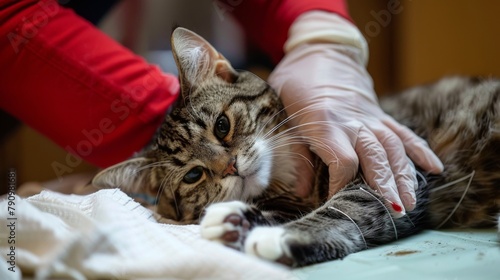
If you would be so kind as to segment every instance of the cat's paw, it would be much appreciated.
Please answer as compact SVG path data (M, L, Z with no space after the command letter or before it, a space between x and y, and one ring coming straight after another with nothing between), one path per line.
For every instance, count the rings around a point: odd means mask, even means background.
M256 227L249 234L245 243L245 253L256 256L262 259L280 263L290 266L294 264L287 242L291 238L282 227Z
M202 237L206 239L218 242L238 250L242 250L246 237L251 225L249 221L246 218L244 214L249 208L249 206L242 202L238 201L234 201L230 202L225 202L213 204L207 208L204 216L200 224Z

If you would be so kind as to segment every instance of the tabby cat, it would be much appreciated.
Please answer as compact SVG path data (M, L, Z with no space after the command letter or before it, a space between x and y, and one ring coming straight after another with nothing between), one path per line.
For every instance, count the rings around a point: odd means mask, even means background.
M500 208L500 115L500 81L491 79L486 80L454 77L442 80L435 84L418 87L384 101L383 106L388 113L426 139L445 165L444 174L421 176L417 208L400 219L393 219L382 198L364 183L361 174L332 198L328 199L328 171L318 158L312 163L317 171L311 196L304 199L293 194L293 186L300 173L296 166L301 159L293 151L294 146L302 142L295 130L287 127L287 117L276 94L268 84L251 73L235 71L226 59L201 37L186 29L176 28L172 36L172 46L179 73L182 95L177 106L166 118L150 145L134 158L104 170L94 178L93 184L102 187L119 187L130 193L145 193L157 198L156 212L167 222L181 224L201 223L202 236L261 258L294 266L300 266L344 257L348 254L411 235L427 227L490 227L496 225Z

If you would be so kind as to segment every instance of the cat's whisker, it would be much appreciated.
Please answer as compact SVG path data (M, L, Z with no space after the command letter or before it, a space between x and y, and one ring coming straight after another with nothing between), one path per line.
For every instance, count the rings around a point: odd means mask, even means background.
M367 181L364 176L364 175L365 174L359 173L359 175L365 185L369 186L369 185ZM414 228L415 226L415 225L411 219L408 215L405 215L405 218L411 223ZM394 220L393 219L391 214L390 218L391 217L392 222L395 229L396 235L396 239L398 239L397 236L397 232L395 226ZM382 192L382 191L378 185L376 185L377 191L377 192L381 194ZM387 210L387 207L383 204L386 210ZM366 192L367 191L361 188L359 189L361 189ZM423 178L423 179L426 183L425 178ZM417 172L418 174L420 173L418 172Z
M320 139L320 141L323 145L327 146L328 145L324 144L325 140L321 138L318 137L320 136L310 136L306 137L302 136L300 132L296 131L292 131L295 130L295 129L311 125L314 123L306 123L297 126L293 128L289 128L274 135L273 136L266 139L267 140L271 142L276 139L278 139L282 137L287 137L291 136L299 138L303 140L306 145L310 140L315 139ZM307 129L302 129L302 133L311 131L316 132L318 131L317 127L313 128L312 127Z
M362 239L365 245L365 248L368 249L368 246L363 233L359 226L358 225L349 215L342 211L332 206L329 206L328 209L331 209L336 211L342 214L350 220L355 226L359 232Z
M268 143L269 149L273 150L280 147L294 145L304 145L309 143L302 138L304 137L298 136L293 136L291 137L286 137L280 138Z
M300 144L304 144L300 141L291 141L293 140L279 144L275 143L276 144L270 147L270 151L272 151L274 155L279 156L283 156L292 157L296 159L299 159L307 161L310 166L314 167L314 164L305 156L304 155L297 152L289 151L284 151L280 150L281 147L285 147L291 145Z
M269 135L274 133L276 130L280 128L287 123L292 119L302 115L306 113L309 110L313 111L312 104L311 106L307 106L300 110L292 114L287 116L286 118L276 125L270 130L265 133L263 137L265 138ZM288 108L304 101L307 98L305 98L296 101L284 107L271 116L264 124L263 122L262 128L256 134L258 137L262 136L262 132L267 128L268 124L276 118L280 117L281 114ZM270 86L269 83L268 86Z
M359 189L364 192L368 194L375 199L383 206L387 213L390 219L393 226L395 235L395 239L398 240L398 237L397 228L395 224L394 220L389 210L383 201L382 201L377 197L371 193L361 187Z
M271 129L261 137L273 143L277 139L285 137L286 142L292 134L297 139L302 139L302 142L297 144L309 145L325 151L335 158L338 158L334 150L331 146L338 144L332 141L330 145L326 144L327 139L320 139L319 136L314 137L308 136L307 138L300 135L312 133L310 134L317 134L319 129L324 126L327 135L329 128L334 128L334 124L329 121L323 121L306 123L287 128L275 134L276 131L292 119L317 110L324 105L320 104L313 104L291 115ZM261 131L266 127L265 124L257 135L261 134ZM252 146L259 137L255 137L255 139L251 144ZM343 124L335 124L337 126L339 125L344 126ZM345 127L347 128L353 130L349 127ZM278 114L273 115L277 116Z
M278 153L273 153L278 156L282 155L287 157L288 158L303 160L304 160L312 167L314 167L314 165L308 158L303 155L299 153L287 152L276 152Z
M423 174L419 171L417 169L416 174L416 176L420 178L422 181L422 182L419 186L418 184L418 188L422 188L428 185L428 182L424 174Z
M325 121L319 121L321 122L307 123L301 124L294 127L288 128L266 139L271 141L276 138L289 134L294 135L301 137L306 141L314 137L309 135L306 137L301 135L311 132L316 135L320 135L323 133L319 132L322 126L327 128L335 126L331 122ZM334 137L331 135L325 135L323 142L327 141L329 137ZM321 136L313 136L318 138ZM331 144L335 144L333 141Z
M263 137L266 138L267 136L272 134L278 129L287 123L291 120L295 118L297 118L309 112L313 112L315 109L312 108L312 106L308 106L288 116L274 127L275 128L270 129ZM293 129L297 128L297 126L292 126L291 129ZM289 106L294 106L292 105L296 103L293 103ZM287 108L285 107L283 110L284 110ZM262 127L265 128L266 126Z
M363 173L359 173L359 175L365 185L369 186L369 185L366 179L365 178ZM380 187L378 191L382 191L380 189Z
M438 187L433 188L430 192L435 192L449 187L454 185L458 183L467 180L465 179L470 179L469 181L469 185L475 173L475 171L472 171L471 173L461 178L455 180L451 182L445 184Z
M142 171L149 168L152 168L160 166L164 166L166 162L165 161L161 161L159 162L155 162L133 169L131 169L127 172L123 172L121 173L117 183L116 183L115 187L122 189L122 187L128 185L128 181L130 181L138 174ZM126 192L133 192L137 190L127 189L123 189Z
M313 126L313 132L318 132L321 128L323 126L326 132L331 133L329 130L331 128L343 127L344 129L349 131L354 134L358 134L358 128L345 124L341 122L325 121L313 121L304 123L289 127L292 129L299 129L303 133L305 132L302 127L304 125L309 125ZM305 114L317 112L319 106L315 106L311 105L310 107L304 108L304 110L296 113L292 115L286 119L287 122L292 120L292 119L300 117Z
M268 124L276 118L280 117L280 116L285 110L285 108L282 108L275 113L265 122L263 124L261 128L256 134L259 137L261 137L264 130L267 128ZM281 127L287 122L284 121L282 121L276 125L271 129L272 131L273 132L269 131L264 134L265 135L271 134L275 131Z
M273 134L276 130L280 128L286 124L291 120L298 117L303 115L309 111L313 112L315 109L311 107L313 106L308 106L288 116L283 120L268 131L261 137L266 138L268 137L266 136ZM264 129L266 129L268 124L275 118L281 116L279 115L289 107L294 105L299 102L301 101L299 100L280 110L268 119L256 135L261 136Z
M324 150L328 153L334 158L338 158L334 151L324 144L321 140L311 139L308 141L303 140L302 137L290 137L292 138L284 139L280 139L276 140L272 143L269 144L269 150L275 152L275 151L279 151L282 147L287 147L291 145L309 145L313 144L316 147L320 149Z
M167 182L169 181L167 180L168 176L167 173L162 179L160 182L157 192L156 197L156 201L158 202L162 193L163 193L165 187ZM175 197L174 198L175 200Z
M361 179L365 185L369 186L368 182L367 181L362 173L359 174L359 175ZM411 223L414 228L415 226L415 225L412 221L410 217L407 215L405 215L405 218ZM382 193L380 187L378 186L376 186L378 192L381 193ZM387 210L387 206L386 208L384 204L384 206ZM393 220L393 224L394 226L394 222ZM426 179L424 178L423 178L424 180ZM392 216L391 217L392 219ZM396 238L397 240L397 237Z
M411 219L409 215L405 215L405 218L411 223L414 228L416 227L412 220Z
M135 173L134 174L149 168L165 166L169 163L166 161L160 161L158 162L154 162L140 167L136 169Z
M465 189L460 199L453 209L449 214L436 228L438 229L442 227L453 215L461 204L467 193L471 184L475 174L475 170L473 170L470 174L466 176L452 182L446 184L442 186L435 188L429 192L434 192L448 187L469 178L469 180Z
M168 174L166 174L162 179L160 183L160 185L158 189L157 194L156 200L159 201L160 199L160 197L165 190L166 189L170 190L174 205L177 217L180 217L180 210L177 198L174 193L174 190L170 188L166 188L167 183L171 180Z
M363 173L361 172L360 171L359 175L363 182L366 186L370 186L371 187L367 180L366 179ZM378 194L382 195L382 190L379 185L375 185L376 190L373 191L380 193ZM385 208L385 203L384 206ZM387 207L386 208L387 210Z

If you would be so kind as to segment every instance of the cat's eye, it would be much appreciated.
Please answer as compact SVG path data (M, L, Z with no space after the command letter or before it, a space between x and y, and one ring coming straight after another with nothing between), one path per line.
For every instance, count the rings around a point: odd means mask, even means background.
M228 134L230 130L230 124L229 120L226 115L222 115L218 117L215 123L214 132L215 136L220 140L223 140Z
M202 178L204 170L203 171L203 167L199 166L193 168L185 174L183 178L183 182L187 184L193 184L197 182Z

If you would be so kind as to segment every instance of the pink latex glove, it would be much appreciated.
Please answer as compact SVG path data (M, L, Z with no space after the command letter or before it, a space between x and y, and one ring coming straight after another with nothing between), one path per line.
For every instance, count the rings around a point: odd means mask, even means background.
M330 196L346 185L357 173L360 165L368 185L382 194L395 217L402 217L406 210L414 209L416 201L414 189L418 188L415 168L407 155L418 165L427 171L433 173L443 172L443 165L424 140L415 135L412 131L401 125L381 110L374 92L371 78L364 67L368 56L366 42L357 28L346 20L334 14L320 11L312 11L304 14L295 21L290 30L290 35L285 48L286 55L270 76L269 82L278 92L286 107L286 111L291 118L290 122L307 142L311 151L315 153L328 165L330 178ZM301 168L304 172L303 182L299 184L299 193L307 193L307 181L311 177L312 168Z

